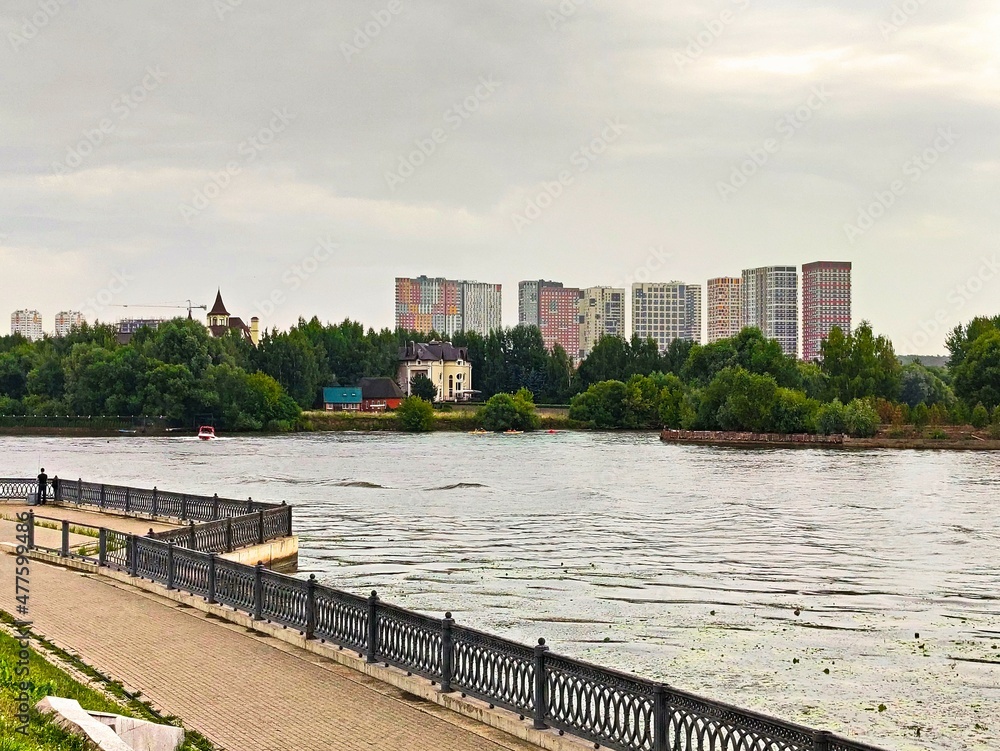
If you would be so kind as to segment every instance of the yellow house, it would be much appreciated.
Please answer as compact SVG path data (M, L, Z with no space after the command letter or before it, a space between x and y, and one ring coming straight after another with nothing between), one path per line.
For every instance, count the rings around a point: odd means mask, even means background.
M406 395L411 395L411 380L420 374L430 379L437 389L436 401L465 401L472 397L471 363L469 363L467 349L463 347L456 347L449 342L439 342L435 341L427 343L408 342L399 352L398 384Z

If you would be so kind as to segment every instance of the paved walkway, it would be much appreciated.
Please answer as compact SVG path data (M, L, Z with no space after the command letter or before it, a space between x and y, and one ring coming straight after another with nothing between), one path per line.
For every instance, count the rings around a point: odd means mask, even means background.
M30 575L30 615L37 631L65 649L76 653L92 666L142 693L163 711L179 717L227 751L354 751L378 749L405 751L527 751L536 747L320 657L270 638L247 633L244 628L207 619L202 613L114 581L32 561ZM0 609L14 611L14 556L0 553ZM14 541L14 524L0 520L0 543ZM39 530L39 535L59 535L55 530Z

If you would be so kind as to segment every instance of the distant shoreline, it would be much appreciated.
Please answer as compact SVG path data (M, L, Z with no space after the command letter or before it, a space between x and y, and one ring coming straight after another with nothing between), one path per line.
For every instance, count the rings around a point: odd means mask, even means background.
M1000 451L1000 440L978 438L967 432L942 438L876 436L872 438L853 438L849 436L819 436L808 434L760 434L740 432L712 431L685 431L665 430L660 433L661 442L677 445L689 445L737 448L809 448L861 450L872 449Z

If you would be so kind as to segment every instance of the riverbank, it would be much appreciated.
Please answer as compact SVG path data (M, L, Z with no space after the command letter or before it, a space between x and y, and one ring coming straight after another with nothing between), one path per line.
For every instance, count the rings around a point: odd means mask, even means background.
M667 443L727 447L829 448L848 449L945 450L1000 451L1000 440L991 438L987 431L978 431L968 427L946 426L923 431L887 428L872 438L856 438L842 435L826 436L807 434L774 434L741 432L665 430L660 433L661 440Z
M303 412L301 423L304 430L309 431L403 431L398 417L394 412L376 413L365 413L322 411ZM464 409L457 409L452 411L435 410L433 431L444 431L465 432L479 429L481 425L474 410ZM538 409L537 413L540 419L540 430L579 430L586 429L586 425L569 419L566 413L553 410Z

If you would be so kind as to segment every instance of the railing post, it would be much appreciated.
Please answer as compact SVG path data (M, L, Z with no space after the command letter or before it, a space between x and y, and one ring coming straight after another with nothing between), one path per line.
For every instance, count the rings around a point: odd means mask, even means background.
M547 707L546 694L545 654L549 649L545 644L544 638L540 638L534 649L534 708L533 729L547 729L545 721Z
M77 483L77 504L83 504L82 493L82 478L78 478ZM103 498L103 492L102 495Z
M128 562L128 572L131 577L135 577L138 575L137 550L137 536L134 534L130 534L127 550Z
M27 532L28 550L33 549L35 545L34 540L34 512L30 510L28 512L28 525Z
M451 683L453 670L453 638L452 629L454 622L451 612L446 612L445 617L442 621L442 635L441 644L442 652L441 657L442 675L440 689L442 693L449 693L453 691Z
M158 491L156 486L152 490L152 506L151 513L153 517L158 516Z
M813 731L813 751L829 751L832 735L827 731Z
M180 515L182 520L187 520L187 512L188 498L187 494L181 494L181 508Z
M225 534L226 552L230 554L233 550L232 517L226 517Z
M103 510L106 506L106 487L102 482L100 492L100 500L99 505ZM82 502L82 491L81 493L81 504Z
M263 545L265 542L265 526L264 524L265 512L262 507L258 512L258 544Z
M253 502L252 497L248 497L247 506L247 514L248 514L253 512Z
M377 607L379 599L375 590L373 590L368 599L368 654L366 660L367 663L371 664L378 661L378 636Z
M212 508L212 520L219 520L219 500L217 492L213 497Z
M127 486L125 490L125 507L124 509L126 514L130 512L131 508L131 488Z
M61 536L61 557L68 557L70 548L69 541L70 528L69 521L63 519L62 523Z
M292 521L292 507L283 500L282 505L286 507L286 536L291 536L293 532Z
M167 543L167 581L166 583L168 591L174 589L175 568L174 563L174 543L171 541Z
M311 574L307 581L306 624L305 639L314 639L317 619L315 594L317 582L314 574Z
M62 498L61 485L58 475L52 478L53 497L53 502L61 502Z
M254 607L253 620L263 620L263 564L259 561L254 568Z
M669 725L668 720L668 687L663 684L657 684L654 688L653 729L653 751L669 751L668 738Z
M210 553L209 556L208 579L208 597L207 602L210 604L216 604L216 599L217 574L216 572L216 553Z
M99 566L103 567L107 565L107 529L102 526L99 530Z

